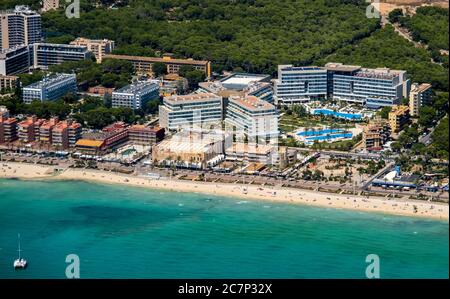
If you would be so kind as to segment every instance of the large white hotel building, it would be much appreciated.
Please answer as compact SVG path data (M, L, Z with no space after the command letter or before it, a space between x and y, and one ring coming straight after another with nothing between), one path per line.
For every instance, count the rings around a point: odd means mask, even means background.
M277 104L282 105L288 105L312 100L325 98L362 104L370 108L379 108L385 106L391 106L399 104L402 98L408 98L411 87L410 81L406 75L406 71L383 68L370 69L359 66L346 65L339 63L329 63L322 67L294 67L291 65L280 65L278 68L278 78L275 82L275 99Z
M236 97L230 97L226 113L225 121L226 131L236 131L236 136L240 136L248 138L249 143L265 144L266 143L276 143L278 140L278 113L275 106L254 96L238 96Z
M171 96L163 98L163 105L160 105L159 110L160 126L166 129L173 130L178 130L195 126L201 127L209 125L220 126L223 116L223 101L222 97L212 93L198 93L200 94L178 95Z

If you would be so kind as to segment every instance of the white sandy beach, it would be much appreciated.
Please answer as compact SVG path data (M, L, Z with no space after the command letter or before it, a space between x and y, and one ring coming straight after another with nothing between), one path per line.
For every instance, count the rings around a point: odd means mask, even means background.
M317 192L292 188L268 187L252 185L214 183L177 180L158 180L142 177L95 170L77 169L68 169L59 174L54 174L55 167L29 164L6 162L8 163L0 163L0 178L37 179L70 180L79 180L142 187L172 191L194 192L246 199L254 199L310 205L320 207L335 208L409 216L432 218L449 221L449 205L442 203L384 198L371 196L370 198L363 196Z

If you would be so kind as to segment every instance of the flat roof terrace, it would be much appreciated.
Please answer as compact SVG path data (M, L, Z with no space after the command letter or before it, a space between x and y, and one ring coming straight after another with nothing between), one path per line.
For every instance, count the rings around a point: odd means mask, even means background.
M191 102L199 102L209 100L216 100L221 98L217 95L212 93L197 93L199 94L178 95L174 95L167 97L164 98L164 101L170 102L175 104Z
M108 54L103 57L106 58L119 59L136 61L140 61L152 63L160 62L164 63L173 64L196 65L201 66L205 66L209 64L209 61L204 61L189 59L178 59L168 58L152 57L138 56L122 55L112 54Z
M255 96L247 96L245 97L231 97L230 100L231 101L240 106L244 107L249 110L254 111L275 110L275 106L265 101L260 99Z

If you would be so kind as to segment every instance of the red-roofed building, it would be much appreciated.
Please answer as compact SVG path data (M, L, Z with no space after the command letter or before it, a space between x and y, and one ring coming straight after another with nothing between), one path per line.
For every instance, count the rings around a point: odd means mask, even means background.
M17 124L18 122L16 118L6 118L1 115L0 116L0 143L12 142L13 141L17 140Z

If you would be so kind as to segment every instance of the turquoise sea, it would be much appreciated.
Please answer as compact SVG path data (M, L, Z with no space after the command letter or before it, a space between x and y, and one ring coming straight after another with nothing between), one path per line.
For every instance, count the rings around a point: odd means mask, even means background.
M177 193L154 190L76 182L0 180L0 278L65 278L65 259L68 254L77 254L80 258L81 278L365 278L366 260L367 254L377 254L380 259L381 278L449 278L449 222L302 206L290 204L279 204L186 193ZM22 255L29 261L29 267L24 271L14 271L12 264L17 254L17 233L21 234Z

